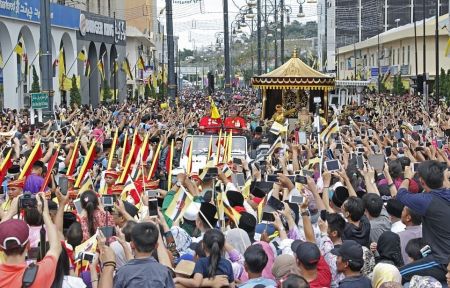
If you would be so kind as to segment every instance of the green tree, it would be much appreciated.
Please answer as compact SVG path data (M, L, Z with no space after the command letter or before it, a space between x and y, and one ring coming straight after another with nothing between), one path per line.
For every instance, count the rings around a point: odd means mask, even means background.
M150 98L149 97L151 96L151 90L149 86L150 85L145 85L144 90L144 96L146 100Z
M72 86L70 90L70 105L73 106L74 104L81 105L81 97L79 89L77 86L77 79L75 75L73 75L72 80Z
M393 84L392 93L395 95L402 95L405 91L404 85L403 84L401 75L399 74L400 75L395 75L393 80Z
M33 69L33 80L31 88L30 93L36 93L40 92L39 78L36 71L34 64L32 67Z
M108 83L106 79L103 82L103 101L110 101L112 98L112 93Z
M444 69L442 68L441 67L439 78L440 87L439 88L439 96L444 97L446 97L447 93L446 88L447 90L446 79L447 81L447 76Z

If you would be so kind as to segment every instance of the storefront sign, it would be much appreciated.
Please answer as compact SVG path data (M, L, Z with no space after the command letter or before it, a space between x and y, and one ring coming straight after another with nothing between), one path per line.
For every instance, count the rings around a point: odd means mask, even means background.
M371 68L371 77L378 77L379 73L379 72L378 68Z
M80 14L79 21L79 32L81 39L85 40L96 41L100 42L101 41L113 44L120 44L125 45L126 37L126 21L102 16L84 12ZM99 36L101 39L100 41Z
M46 93L31 93L31 108L36 109L47 109L48 107L48 94Z
M39 23L41 11L40 8L40 0L0 0L0 16L23 20L32 22ZM70 29L78 29L80 11L81 10L62 5L51 3L50 6L51 22L52 26L57 26Z

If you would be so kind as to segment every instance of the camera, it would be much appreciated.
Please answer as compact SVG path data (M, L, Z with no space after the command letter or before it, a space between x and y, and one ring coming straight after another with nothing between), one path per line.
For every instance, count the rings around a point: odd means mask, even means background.
M29 192L24 192L24 193L19 199L19 209L34 208L38 207L37 206L37 201L36 196L32 194Z

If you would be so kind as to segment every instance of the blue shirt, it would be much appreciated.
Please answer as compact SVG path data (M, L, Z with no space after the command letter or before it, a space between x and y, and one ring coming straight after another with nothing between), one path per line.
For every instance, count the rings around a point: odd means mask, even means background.
M44 182L44 178L38 175L34 174L30 174L27 178L26 176L26 182L25 182L23 191L26 192L30 192L33 194L37 194L40 190L40 189Z
M157 262L153 257L142 259L132 259L118 270L114 277L114 288L123 288L127 287L132 288L170 288L175 287L169 269L165 266Z
M259 277L260 278L256 278L248 280L247 282L242 284L237 287L242 288L252 288L257 285L264 285L264 287L269 288L275 288L277 287L277 283L273 280L265 278Z
M230 262L224 258L221 257L219 260L216 271L214 276L221 275L226 275L228 278L229 283L235 282L234 281L234 276L232 266ZM197 273L202 274L204 278L208 278L208 269L210 265L209 261L209 257L201 257L196 263L193 274L195 275Z

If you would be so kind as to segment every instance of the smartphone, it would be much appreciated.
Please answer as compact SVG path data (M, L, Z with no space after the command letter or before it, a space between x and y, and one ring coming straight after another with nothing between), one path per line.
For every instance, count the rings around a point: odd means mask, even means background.
M158 200L154 198L153 199L149 199L148 204L149 216L158 216Z
M383 170L384 169L385 159L384 155L380 154L376 154L374 155L369 155L368 157L368 161L370 165L371 166L377 171L379 172Z
M300 132L298 133L299 135L299 144L303 145L307 144L307 137L306 132Z
M80 260L89 261L87 262L92 263L94 259L95 255L95 254L87 252L81 252L79 258Z
M364 147L357 147L357 153L364 153L365 151Z
M209 169L208 167L207 174L208 174L212 177L216 177L218 174L218 168L216 167L210 167Z
M278 175L274 174L270 174L266 176L268 177L267 178L266 181L269 182L278 182Z
M384 150L385 154L386 157L390 157L392 154L392 148L390 146L386 146Z
M104 196L100 197L101 202L104 207L113 207L114 205L114 198L110 195L102 195Z
M67 195L68 189L68 178L64 176L60 176L59 179L58 185L60 189L61 194L66 195Z
M286 175L288 179L289 178L292 184L295 184L295 177L297 176L293 175Z
M77 213L77 214L81 214L83 210L80 199L79 198L74 200L73 199L73 203L76 209Z
M187 132L190 136L191 135L194 133L194 129L192 128L187 128Z
M233 174L232 177L234 177L234 183L239 187L243 187L245 184L245 178L243 173L235 173L237 174Z
M314 177L314 172L309 170L303 169L302 171L303 175L311 177Z
M396 131L394 134L394 137L398 140L400 140L402 138L401 135L400 131Z
M111 237L116 236L115 227L113 226L102 226L104 227L99 227L99 230L102 232L106 239L110 238ZM112 222L111 224L113 224Z
M273 222L275 221L275 218L273 214L269 212L263 212L262 219L261 219L262 221Z
M340 165L338 160L330 160L325 162L326 169L329 171L336 171L340 169Z
M379 153L379 146L377 145L372 145L371 148L374 153Z
M305 200L306 199L302 196L295 195L291 195L289 198L289 203L299 204L303 204Z
M361 170L364 168L364 160L362 155L358 155L356 157L357 167L360 171Z
M155 198L160 197L160 193L156 190L148 190L147 189L146 194L149 198Z
M444 141L442 139L438 139L437 141L437 145L439 149L443 149L442 148L444 144Z
M270 197L267 202L267 204L277 211L284 210L284 205L281 201L274 197Z
M404 144L402 142L398 142L396 145L396 148L403 148Z
M242 165L242 160L239 158L233 158L233 164L240 165Z
M343 151L341 150L343 150L343 146L342 143L337 143L336 145L336 149L339 150Z
M307 177L299 175L296 175L295 180L296 183L307 184Z
M417 172L418 170L419 164L421 163L417 162L414 162L412 166L412 170L413 172Z

